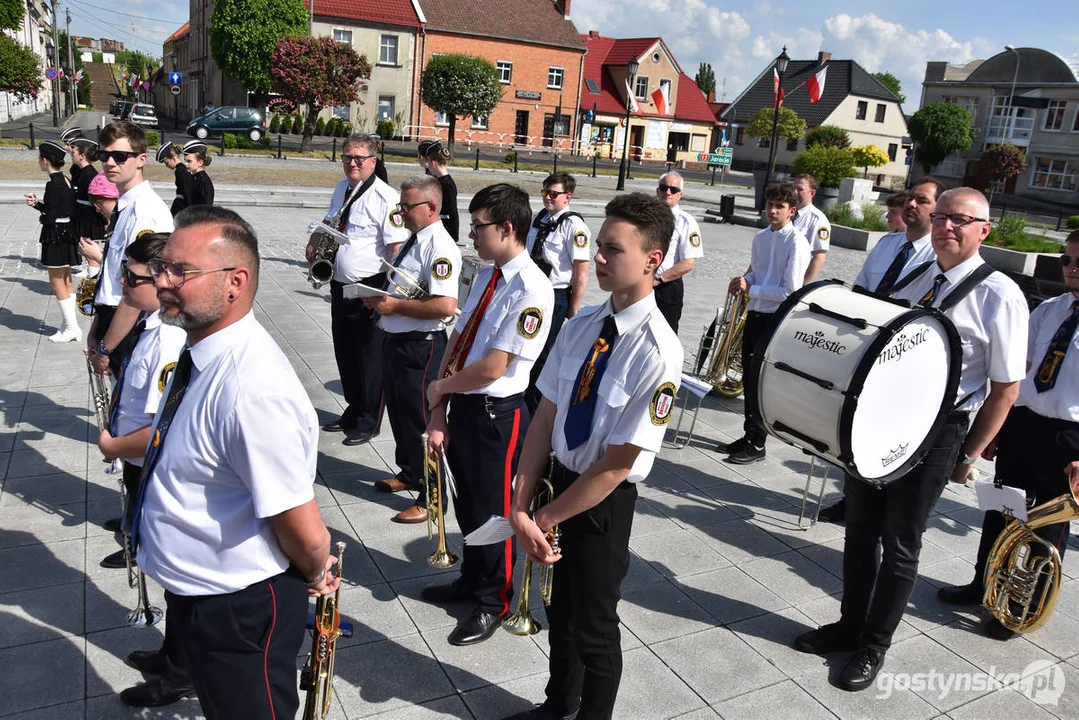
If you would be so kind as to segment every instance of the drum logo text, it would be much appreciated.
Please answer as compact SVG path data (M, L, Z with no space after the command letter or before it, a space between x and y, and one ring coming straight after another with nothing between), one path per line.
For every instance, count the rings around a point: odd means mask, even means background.
M805 344L812 349L821 349L839 355L844 354L847 348L837 340L829 340L824 337L824 333L819 330L812 334L802 331L796 331L794 334L794 339Z
M882 467L887 467L906 455L909 444L900 444L898 448L889 452L887 456L882 459Z
M882 365L894 360L896 361L900 360L903 354L908 351L913 349L927 340L930 334L930 328L923 328L922 330L910 336L902 332L891 345L885 348L878 357L877 364Z

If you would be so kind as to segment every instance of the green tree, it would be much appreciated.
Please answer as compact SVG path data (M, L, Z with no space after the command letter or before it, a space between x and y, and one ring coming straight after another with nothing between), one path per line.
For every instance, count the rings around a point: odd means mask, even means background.
M212 56L225 75L241 84L251 93L264 94L270 92L272 86L271 71L272 56L279 40L285 36L306 34L308 29L308 13L302 0L216 0L210 22L210 41Z
M901 84L898 78L889 72L878 72L871 75L887 89L894 94L901 104L905 103L905 96L901 91Z
M22 0L0 0L0 30L13 30L17 29L21 26L25 13L26 3Z
M793 164L793 169L796 174L807 173L812 174L821 186L830 187L838 187L843 177L852 177L856 175L855 161L852 151L846 148L830 147L818 145L804 151L797 156Z
M962 106L952 103L938 102L923 107L914 114L908 124L908 132L916 144L914 158L926 173L952 154L968 151L971 147L976 134L970 115Z
M26 99L37 96L44 82L41 72L38 58L30 49L20 44L4 33L0 33L0 91L12 93L17 99Z
M716 90L716 78L712 66L706 62L701 62L695 77L695 82L704 94L707 97Z
M887 152L875 145L856 146L850 149L854 163L864 169L863 178L866 178L868 173L868 167L879 167L889 163L889 157Z
M807 123L796 112L785 107L781 107L779 111L777 128L778 136L792 142L802 137L806 133ZM748 135L759 138L770 138L772 133L774 110L769 107L763 107L752 118L746 129Z
M66 90L67 84L78 70L84 70L84 76L77 86L79 101L89 107L91 95L91 81L85 71L85 66L79 50L73 46L72 50L73 68L68 68L67 57L68 38L65 30L59 30L58 34L61 59L61 64L65 69L66 77L64 85Z
M474 118L491 114L500 100L503 92L497 69L492 62L478 57L459 54L448 54L432 57L423 72L421 82L421 93L423 103L437 112L445 113L449 121L448 148L452 153L457 118L470 116Z
M806 134L806 149L819 145L830 147L849 148L851 145L848 131L836 125L823 125L812 129Z

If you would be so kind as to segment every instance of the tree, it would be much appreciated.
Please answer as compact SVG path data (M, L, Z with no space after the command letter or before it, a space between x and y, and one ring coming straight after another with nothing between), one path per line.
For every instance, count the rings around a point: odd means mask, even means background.
M0 0L0 30L16 30L21 26L25 13L26 3L22 0Z
M925 173L929 173L931 169L952 154L968 151L971 147L976 134L970 115L962 106L952 103L938 102L923 107L914 114L908 124L909 135L916 143L914 157Z
M780 107L777 127L779 136L791 142L801 138L806 132L807 124L797 113L785 107ZM760 138L770 138L772 133L774 110L769 107L763 107L754 115L747 127L746 131L749 136Z
M864 167L863 178L866 178L868 173L868 167L879 167L888 163L890 159L887 152L875 145L856 146L850 149L855 166L859 166Z
M795 174L807 173L813 175L821 186L830 187L838 187L843 177L852 177L856 175L853 152L848 148L829 147L818 145L804 151L797 156L793 164L793 169Z
M300 152L308 151L319 113L326 107L348 104L357 99L358 92L371 73L371 66L366 57L358 54L352 47L327 37L312 38L306 35L292 35L279 39L271 57L270 73L275 91L297 104L307 105Z
M1025 172L1027 168L1026 157L1024 150L1011 144L1002 144L990 148L983 152L980 162L980 167L992 181L1004 182ZM995 187L991 184L989 198L991 203Z
M889 72L880 72L871 74L878 82L895 95L901 104L905 103L905 96L901 91L901 84L898 78Z
M488 60L472 56L459 54L448 54L432 57L423 72L421 82L422 102L437 112L444 112L449 122L448 149L452 151L457 117L479 117L489 115L499 102L503 92L496 66Z
M271 90L271 59L279 40L288 35L306 34L308 29L308 13L302 0L216 0L210 22L210 41L212 56L225 75L242 84L250 93L265 94Z
M37 96L44 82L40 69L39 60L30 48L23 46L4 33L0 33L0 91L12 93L17 99L23 100Z
M848 131L836 125L822 125L809 131L806 137L806 149L819 145L830 147L849 148L851 145Z
M706 97L709 97L710 93L714 93L716 89L716 80L714 71L710 63L702 62L695 77L695 82Z

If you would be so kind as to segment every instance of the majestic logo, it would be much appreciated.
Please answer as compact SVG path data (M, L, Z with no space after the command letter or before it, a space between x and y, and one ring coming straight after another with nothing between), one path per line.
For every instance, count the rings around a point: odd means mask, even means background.
M837 340L829 340L825 338L823 331L819 330L812 334L802 331L796 331L794 334L794 339L805 344L812 349L819 349L839 355L844 354L847 348Z
M588 239L587 234L583 231L577 231L573 238L573 242L575 246L579 248L583 248L587 247L588 243Z
M521 312L518 320L517 327L519 334L527 339L531 339L536 337L542 326L542 311L536 307L530 307Z
M650 404L650 419L654 425L666 425L669 420L674 405L676 394L676 390L675 385L671 382L666 382L659 387L652 396Z
M898 361L902 358L903 354L914 349L923 343L929 338L930 332L929 328L925 328L911 335L904 333L900 333L892 343L882 351L878 357L877 362L878 366L893 361Z
M909 443L907 444L900 444L898 448L890 451L882 460L882 467L887 467L906 455L908 449Z
M453 266L451 261L447 258L439 258L434 262L432 270L434 277L439 280L445 280L449 278L453 271Z
M701 246L701 235L697 232L692 232L689 237L689 242L692 247L696 248Z

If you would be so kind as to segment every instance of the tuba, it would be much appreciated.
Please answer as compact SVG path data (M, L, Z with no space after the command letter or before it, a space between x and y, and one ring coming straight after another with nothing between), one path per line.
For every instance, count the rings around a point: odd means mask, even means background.
M984 577L985 594L982 603L1003 626L1014 632L1023 633L1035 631L1047 622L1058 600L1062 577L1062 562L1058 549L1036 535L1034 531L1045 526L1066 522L1079 518L1079 501L1073 491L1069 492L1031 509L1025 522L1013 518L995 542L988 557Z
M428 540L432 539L435 522L437 522L438 542L436 550L428 557L429 564L436 568L445 569L457 564L458 556L447 549L445 526L442 467L440 453L431 451L428 445L429 434L425 432L421 435L424 451L424 471L423 476L427 505L427 528ZM433 515L437 520L431 520Z
M309 623L312 629L312 647L300 677L300 689L307 692L301 719L306 720L321 720L330 714L332 699L332 689L337 639L352 636L351 626L340 621L340 584L333 596L323 595L316 600L313 621L309 615ZM339 581L342 576L342 565L345 542L336 542L338 561L335 574Z
M699 357L705 356L714 344L716 348L704 379L712 385L715 391L723 397L735 398L743 394L742 339L748 304L748 294L740 293L729 293L723 308L717 319L716 333L713 340L707 335L702 339L699 351Z
M517 607L514 613L503 621L502 626L509 633L520 636L534 635L542 628L532 615L529 606L529 598L531 589L532 561L529 556L524 563L522 584ZM541 478L537 485L531 508L533 512L553 500L554 496L553 486L549 478ZM553 580L553 564L543 564L540 569L540 595L545 607L549 606L552 598ZM548 531L548 539L554 554L561 553L560 542L561 532L557 525ZM551 452L551 463L553 472L554 453Z
M95 313L94 300L98 284L99 275L92 278L86 277L81 280L76 293L76 304L81 314L85 316L93 316Z
M324 284L333 280L336 255L341 243L348 243L348 237L338 229L341 220L345 212L370 183L363 182L356 185L345 199L338 211L327 221L313 221L308 228L309 237L317 240L313 259L309 265L308 280L314 289L318 289Z

